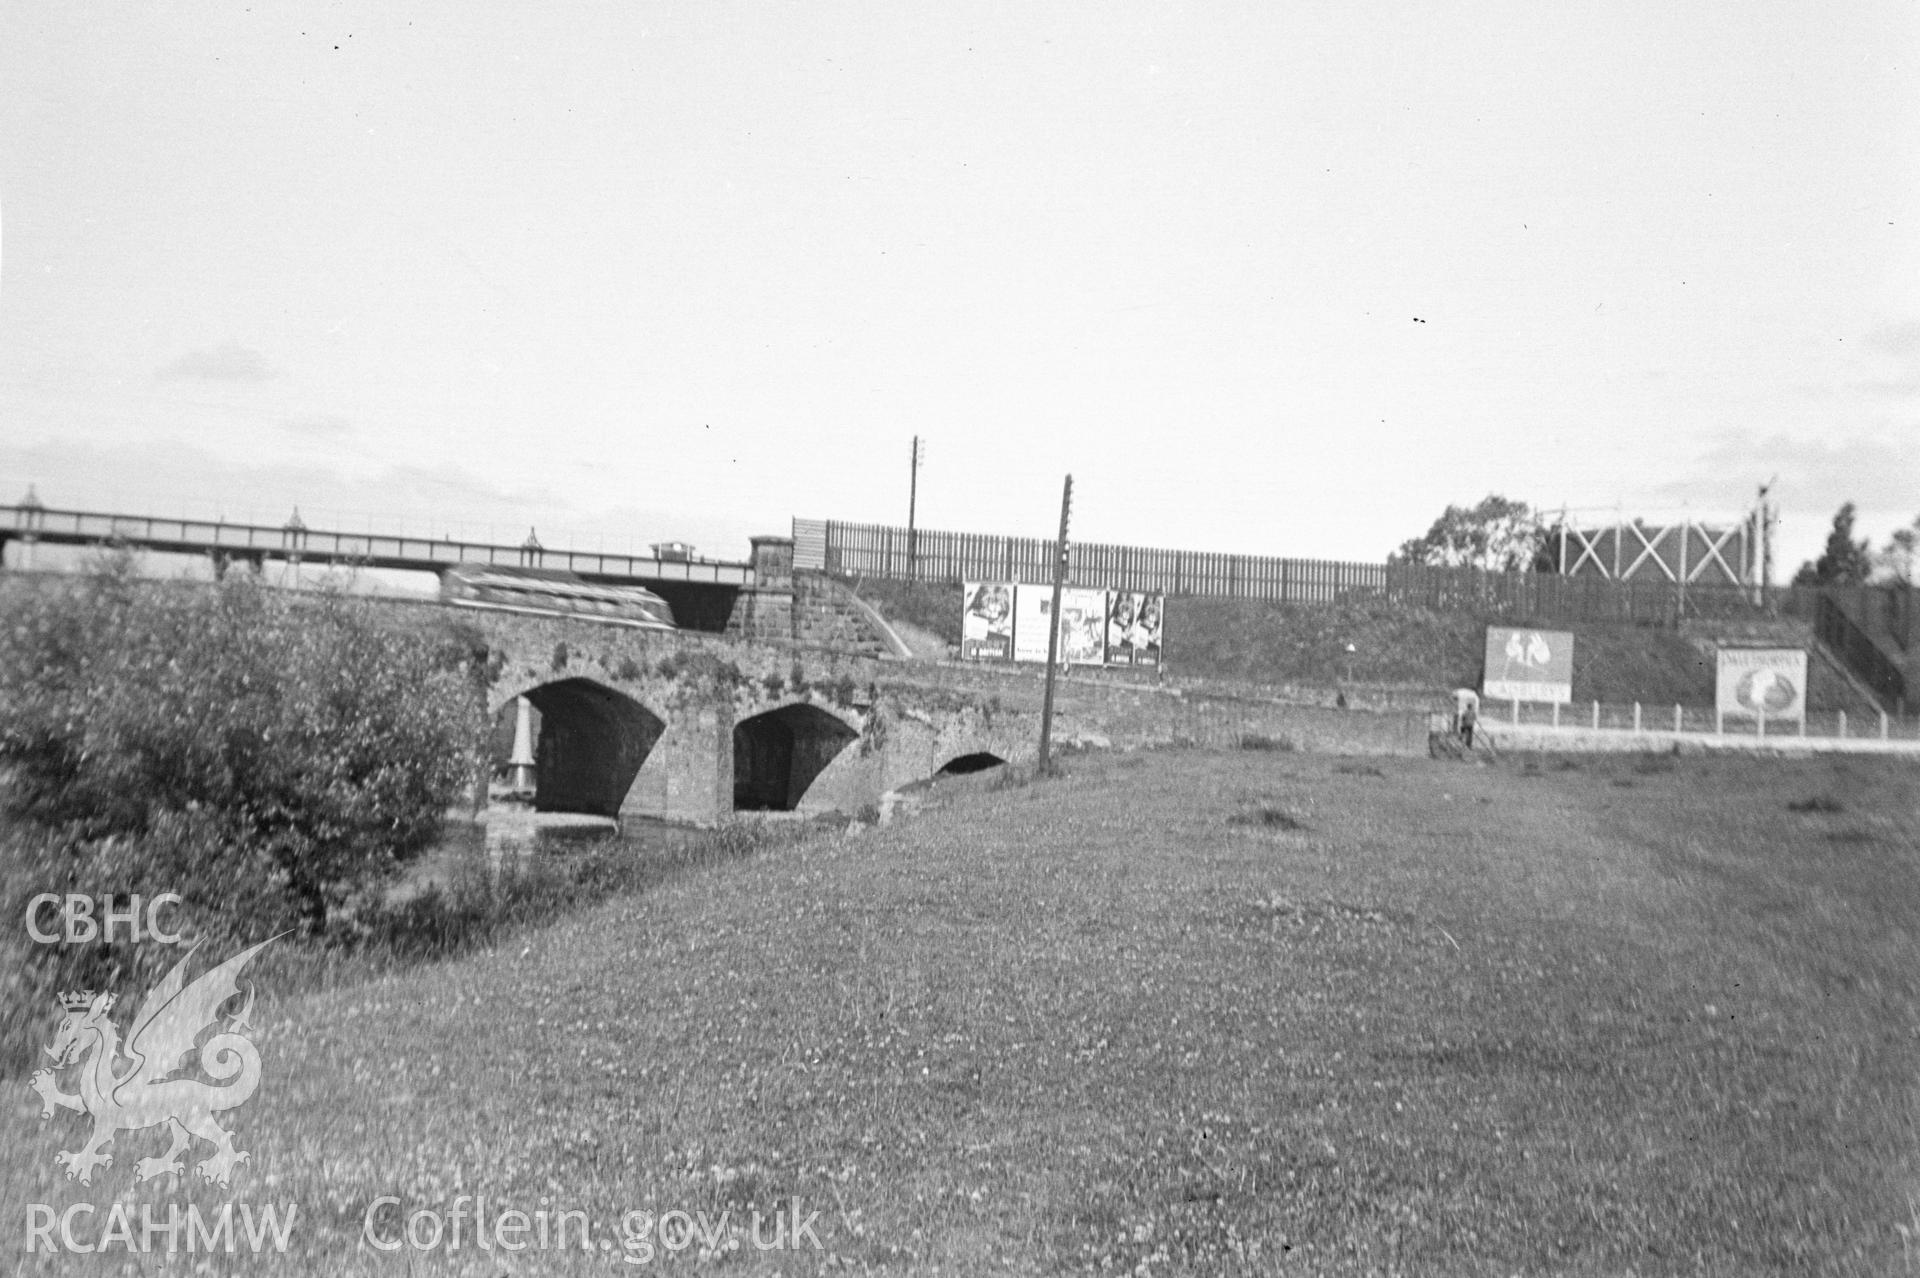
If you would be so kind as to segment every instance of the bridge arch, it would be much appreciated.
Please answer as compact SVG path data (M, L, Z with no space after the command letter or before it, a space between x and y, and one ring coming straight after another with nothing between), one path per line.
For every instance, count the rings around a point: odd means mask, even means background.
M791 811L798 807L807 790L841 751L858 737L858 733L838 717L811 704L795 703L757 714L736 723L733 729L733 809Z
M617 817L639 770L666 729L666 722L632 697L587 678L574 677L541 684L522 693L539 713L539 731L534 750L536 811L571 812Z

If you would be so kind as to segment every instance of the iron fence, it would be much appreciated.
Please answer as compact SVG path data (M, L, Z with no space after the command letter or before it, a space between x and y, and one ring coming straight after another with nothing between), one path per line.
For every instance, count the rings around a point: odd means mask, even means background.
M1721 716L1713 706L1585 701L1559 704L1484 699L1481 708L1480 724L1498 741L1501 729L1513 727L1698 736L1881 740L1920 743L1920 717L1904 714L1851 714L1843 710L1809 710L1803 719L1771 718L1764 721L1752 716Z

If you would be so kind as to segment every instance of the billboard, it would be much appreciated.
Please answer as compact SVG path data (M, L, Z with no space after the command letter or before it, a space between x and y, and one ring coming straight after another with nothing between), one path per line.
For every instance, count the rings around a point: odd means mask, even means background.
M1161 593L1113 591L1108 594L1105 661L1114 665L1157 666L1161 661L1164 597Z
M1716 707L1722 717L1804 720L1807 679L1807 652L1802 649L1721 649L1717 652Z
M1014 602L1014 587L1003 583L965 582L963 586L963 609L961 655L964 659L1013 660Z
M1489 627L1487 631L1482 695L1505 700L1570 703L1572 699L1573 635L1568 632Z

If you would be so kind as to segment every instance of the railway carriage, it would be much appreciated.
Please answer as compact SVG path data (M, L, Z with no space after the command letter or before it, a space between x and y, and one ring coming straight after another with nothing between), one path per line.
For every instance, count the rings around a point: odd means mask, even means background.
M441 601L454 606L546 616L562 616L644 629L670 631L678 628L668 601L643 587L590 582L571 572L464 562L445 571L441 578Z

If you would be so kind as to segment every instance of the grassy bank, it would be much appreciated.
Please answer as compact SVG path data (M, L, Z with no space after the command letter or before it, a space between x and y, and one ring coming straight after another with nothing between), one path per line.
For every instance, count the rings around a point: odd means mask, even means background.
M497 1272L501 1253L375 1254L355 1242L375 1196L445 1213L462 1193L502 1206L585 1210L613 1253L522 1252L514 1271L608 1273L628 1209L730 1212L818 1209L821 1252L758 1253L744 1234L713 1234L729 1271L944 1273L1898 1273L1904 1229L1920 1226L1920 1138L1915 1125L1920 917L1912 773L1853 762L1702 760L1515 761L1501 769L1237 750L1080 757L1067 780L989 789L895 825L682 874L479 956L266 1007L262 1093L237 1115L244 1166L234 1196L300 1204L294 1244L272 1273ZM1 1171L8 1201L65 1204L100 1195L58 1180L52 1152L79 1142L70 1114L38 1132L24 1103ZM126 1137L104 1192L126 1189L130 1157L160 1148L152 1133ZM222 1200L199 1183L133 1191L139 1199ZM652 1262L690 1269L701 1245Z
M1366 599L1319 606L1270 604L1258 601L1185 599L1169 606L1168 660L1179 671L1224 678L1334 686L1349 674L1346 645L1353 644L1352 678L1363 684L1403 684L1440 689L1480 686L1487 624L1512 624L1475 615L1396 606ZM1573 699L1607 703L1710 704L1713 694L1713 664L1677 633L1644 627L1574 624Z

